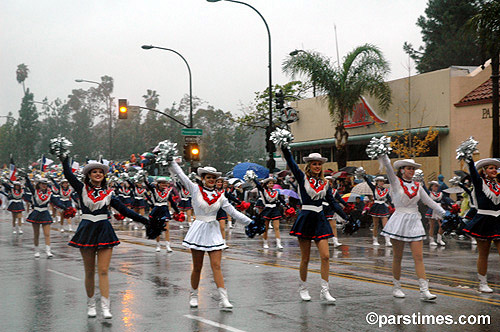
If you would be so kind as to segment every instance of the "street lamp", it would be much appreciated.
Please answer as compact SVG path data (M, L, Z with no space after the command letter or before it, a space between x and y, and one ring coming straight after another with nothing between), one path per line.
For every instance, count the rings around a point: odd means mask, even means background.
M112 159L112 114L111 99L109 93L100 82L82 79L75 79L75 82L81 83L84 82L89 83L96 84L101 87L106 94L107 100L107 104L109 116L109 158Z
M269 27L266 21L260 12L255 8L247 3L239 1L233 0L206 0L212 3L222 1L226 1L241 4L249 7L257 13L263 21L265 25L268 35L268 68L269 84L268 88L269 108L269 120L268 127L266 131L266 149L269 154L269 159L267 163L267 167L271 172L275 168L275 164L274 155L275 148L274 144L270 140L270 135L273 130L272 107L272 70L271 47L271 36Z
M300 52L302 52L311 56L311 53L308 52L304 50L298 49L295 50L289 53L290 56L295 56ZM316 97L316 88L314 82L313 85L313 96Z
M172 49L166 48L150 45L142 45L141 48L147 50L153 49L154 48L169 51L174 53L181 57L187 67L189 75L189 86L190 106L190 116L189 114L190 120L190 128L193 128L193 113L192 92L192 76L190 67L188 63L184 57L178 52Z

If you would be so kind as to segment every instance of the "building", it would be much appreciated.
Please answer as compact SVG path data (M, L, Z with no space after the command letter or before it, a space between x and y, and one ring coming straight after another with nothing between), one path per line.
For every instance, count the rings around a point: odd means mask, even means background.
M457 66L395 80L388 82L393 94L392 107L383 115L379 109L377 100L366 95L344 121L349 134L348 147L348 166L362 166L371 174L377 174L379 170L378 162L369 160L364 151L371 137L390 136L396 139L406 132L423 138L429 130L437 131L437 137L429 146L429 151L413 159L422 164L427 181L436 179L438 174L443 174L447 180L454 175L452 171L464 168L455 158L457 145L472 135L479 142L477 158L490 157L492 137L491 102L491 68L488 62L483 70L481 67L461 67ZM295 139L290 146L297 162L302 164L302 157L312 152L319 152L328 159L326 167L336 171L334 125L329 114L327 102L323 96L293 102L292 106L299 111L299 120L290 126ZM397 155L392 154L391 159L399 159Z

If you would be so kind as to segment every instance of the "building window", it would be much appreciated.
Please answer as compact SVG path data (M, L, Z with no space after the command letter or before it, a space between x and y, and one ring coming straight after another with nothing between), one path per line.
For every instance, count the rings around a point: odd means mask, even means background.
M320 150L321 155L326 158L328 162L334 161L332 159L332 147L322 147Z

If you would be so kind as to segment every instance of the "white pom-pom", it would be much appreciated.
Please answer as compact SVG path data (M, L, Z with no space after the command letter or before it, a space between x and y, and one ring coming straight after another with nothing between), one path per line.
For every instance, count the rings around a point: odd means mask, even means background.
M276 145L279 147L288 147L290 142L293 141L294 138L290 131L283 129L277 128L276 130L272 132L270 136L270 140Z
M387 136L383 136L379 138L373 137L370 141L366 149L367 156L371 158L371 159L375 159L383 155L389 155L392 150L391 145L390 147L391 139L391 138Z
M167 167L170 163L178 153L177 147L177 143L172 143L172 142L168 140L164 140L164 141L159 142L157 146L154 148L153 152L157 154L156 162Z
M70 152L69 148L73 145L72 144L69 140L64 137L60 135L58 135L58 137L51 139L49 145L50 152L55 155L61 159L62 159L66 158L69 154Z
M363 167L359 167L355 170L354 174L356 179L359 180L363 180L366 175L366 172Z
M464 160L467 162L472 160L473 153L477 150L476 148L478 144L478 141L474 140L472 136L471 137L460 144L456 151L457 152L456 159L460 160Z
M247 170L244 176L244 180L247 182L254 182L252 181L258 178L258 177L256 173L252 170Z
M419 182L424 182L424 172L420 169L416 169L413 178L414 181Z
M197 179L197 174L193 172L191 172L188 176L189 179L193 182L195 182Z

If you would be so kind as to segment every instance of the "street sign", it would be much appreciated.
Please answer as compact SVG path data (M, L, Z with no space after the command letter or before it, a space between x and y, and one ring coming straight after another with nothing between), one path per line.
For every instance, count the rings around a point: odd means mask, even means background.
M184 136L184 142L187 143L198 143L199 140L199 136Z
M203 130L202 129L190 128L182 128L181 130L181 134L185 136L202 136L203 132Z

